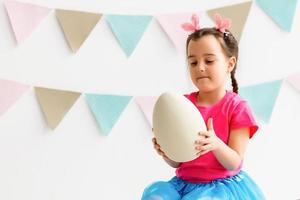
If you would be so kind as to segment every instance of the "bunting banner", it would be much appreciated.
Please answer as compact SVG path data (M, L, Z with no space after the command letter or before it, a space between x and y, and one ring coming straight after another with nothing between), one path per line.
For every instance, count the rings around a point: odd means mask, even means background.
M13 81L8 80L0 79L0 117L11 107L22 97L25 92L29 90L30 86Z
M282 82L282 80L275 80L277 81L268 82L264 83L240 88L239 93L243 98L247 100L257 117L263 121L263 122L268 123L270 119L279 92Z
M152 19L152 16L138 15L106 15L105 18L108 23L110 26L113 32L126 55L128 57L132 54L138 43L141 39L144 33Z
M99 126L101 131L106 135L110 133L113 127L117 122L133 97L130 96L84 93L85 99ZM43 112L48 125L53 131L63 119L66 114L73 106L82 93L78 92L62 90L40 87L34 87L37 99ZM284 79L241 87L238 94L247 101L260 122L269 123L282 83ZM6 112L31 86L8 80L0 79L0 116ZM152 115L154 106L158 96L137 96L134 98L137 105L143 113L148 124L152 129ZM299 90L299 77L300 73L286 77L285 80L294 86L295 90Z
M31 4L27 3L22 3L17 1L11 0L5 0L4 3L7 13L9 17L10 23L12 27L15 37L16 40L18 44L22 42L28 38L32 33L41 23L48 15L50 13L51 9Z
M265 13L271 17L275 23L279 25L279 27L285 31L290 32L292 28L293 19L295 15L295 12L297 4L297 0L275 0L277 1L271 0L256 0L256 1L258 5Z
M54 130L59 124L66 114L72 107L81 94L82 93L68 91L52 89L49 88L35 87L35 91L38 101L46 119L47 123L48 124L50 128Z
M229 18L232 22L232 26L230 29L230 30L235 37L237 41L239 41L241 37L245 24L247 20L248 15L252 4L252 1L251 1L243 3L232 5L233 6L228 6L215 9L208 10L207 12L211 19L214 20L214 17L216 13L218 13L224 18Z
M85 98L91 110L95 117L95 118L103 133L107 135L111 130L130 101L132 97L132 96L107 95L105 95L95 94L87 93L89 94L85 94Z
M66 39L73 53L76 53L90 34L100 19L102 15L102 14L93 13L77 11L68 10L56 9L56 16L63 31Z
M80 49L102 17L102 14L70 10L56 9L55 14L62 31L71 50L75 53ZM150 24L153 17L148 15L114 15L106 14L105 18L109 26L127 57L131 56L137 47L147 29ZM20 2L13 0L5 0L4 3L14 35L18 44L26 40L48 15L52 9L27 3ZM35 87L36 96L48 125L52 129L56 128L81 95L81 93L77 92L46 88L39 87ZM108 134L116 123L124 110L131 100L132 96L107 95L97 94L85 94L85 99L93 114L103 133ZM240 88L240 95L247 100L259 119L267 123L269 122L282 82L282 80L280 80ZM180 52L185 52L185 44L188 33L181 28L182 23L190 21L191 15L195 13L184 13L156 15L154 16L175 47ZM270 0L257 0L256 3L283 29L287 31L291 31L292 24L295 13L297 2L296 0L289 0L285 1L281 0L275 2ZM239 41L240 39L252 5L252 1L213 9L207 11L208 16L212 18L216 12L222 15L222 17L231 19L233 25L231 29L232 32ZM16 103L30 87L30 86L12 81L4 80L0 79L0 116ZM137 104L145 116L148 123L152 128L152 113L153 107L156 101L156 97L150 96L139 96L135 98ZM295 74L285 78L296 90L300 91L300 74Z
M75 53L79 50L103 15L99 13L93 13L82 11L55 9L56 17L65 36L67 42L72 52ZM5 0L4 3L10 22L13 31L18 44L26 40L47 16L52 9L32 4L11 0ZM105 18L113 33L127 57L130 57L147 29L153 17L149 15L116 15L106 14ZM185 53L186 40L188 33L181 28L181 24L190 21L191 15L196 12L191 12L187 13L182 13L154 15L154 16L177 50L181 53ZM280 0L276 1L266 0L256 0L257 4L265 12L283 29L290 32L297 5L297 0ZM252 1L246 2L208 10L207 13L210 18L214 18L215 13L219 13L223 17L232 19L232 26L230 29L238 41L240 40L246 21L252 5Z

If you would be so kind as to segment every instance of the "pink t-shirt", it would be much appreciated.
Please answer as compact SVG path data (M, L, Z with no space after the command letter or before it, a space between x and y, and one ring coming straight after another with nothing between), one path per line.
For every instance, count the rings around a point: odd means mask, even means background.
M205 122L207 123L208 120L211 116L213 119L213 124L216 135L220 138L227 144L229 138L230 130L239 128L243 128L250 127L250 139L258 129L258 127L250 108L245 100L235 93L227 91L225 96L221 100L215 104L211 106L207 107L197 105L196 101L198 92L194 92L185 96L195 105L202 115ZM242 166L242 162L237 170L230 171L223 167L218 161L212 152L209 152L191 161L183 163L176 169L176 176L184 180L191 182L209 182L216 179L224 178L235 175L239 172Z

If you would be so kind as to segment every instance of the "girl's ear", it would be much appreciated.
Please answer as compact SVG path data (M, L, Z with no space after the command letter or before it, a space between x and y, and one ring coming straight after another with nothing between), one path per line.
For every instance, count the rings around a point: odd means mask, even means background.
M236 57L233 56L229 58L228 62L228 66L227 71L230 73L234 68L236 64Z

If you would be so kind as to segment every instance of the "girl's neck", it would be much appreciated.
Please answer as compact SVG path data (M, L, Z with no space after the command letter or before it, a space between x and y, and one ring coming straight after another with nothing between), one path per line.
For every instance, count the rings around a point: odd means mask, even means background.
M212 91L206 92L204 92L199 90L197 97L197 101L198 105L203 106L210 106L216 104L218 102L225 96L226 92L225 88L222 87Z

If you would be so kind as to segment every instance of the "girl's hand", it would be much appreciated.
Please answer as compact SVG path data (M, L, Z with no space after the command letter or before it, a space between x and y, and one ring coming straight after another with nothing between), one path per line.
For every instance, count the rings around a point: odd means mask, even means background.
M207 131L203 131L199 132L199 139L195 141L195 149L198 150L197 156L198 155L203 155L218 148L219 148L221 139L216 136L216 135L213 128L213 122L212 118L209 118L207 126Z
M165 157L167 157L163 151L162 151L160 146L157 142L156 138L153 138L152 140L154 148L160 156L167 158Z
M167 163L172 167L176 168L181 164L178 162L174 161L167 157L165 153L161 150L160 146L157 142L156 138L153 138L152 141L155 149L159 155L161 155L166 162Z

